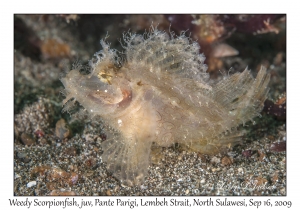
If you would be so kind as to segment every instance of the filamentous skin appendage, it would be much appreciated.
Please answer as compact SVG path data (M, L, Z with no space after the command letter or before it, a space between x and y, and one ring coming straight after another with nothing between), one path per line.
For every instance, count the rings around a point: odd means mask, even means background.
M207 66L204 64L205 56L199 53L200 46L184 35L175 37L171 34L153 29L148 33L143 35L131 34L124 34L125 50L125 58L121 59L115 50L110 49L109 45L102 40L101 42L103 50L95 54L96 61L90 62L91 72L87 75L80 74L79 69L73 69L61 80L65 88L64 110L70 110L77 100L88 112L90 117L99 115L110 128L107 132L107 140L102 143L103 154L102 158L107 164L107 169L126 186L141 185L144 181L149 165L151 146L155 144L162 147L168 147L176 143L182 144L195 151L205 154L214 154L234 145L239 141L242 133L236 129L239 125L251 120L259 114L263 107L268 91L267 87L270 77L265 68L261 68L255 80L247 69L240 73L236 73L212 85L208 84Z

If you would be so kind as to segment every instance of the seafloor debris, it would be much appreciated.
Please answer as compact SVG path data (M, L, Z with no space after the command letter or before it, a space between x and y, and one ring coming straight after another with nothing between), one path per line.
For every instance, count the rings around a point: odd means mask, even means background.
M57 58L70 57L71 55L71 50L69 45L58 40L54 39L49 39L44 41L43 41L41 45L41 51L44 57L47 58Z
M33 175L37 175L37 174L44 178L46 185L49 190L53 190L59 188L72 186L76 184L80 178L80 175L74 172L67 172L59 168L47 166L48 165L44 165L42 166L38 166L33 169L32 168L31 174Z
M286 151L286 141L282 141L274 143L270 146L270 150L276 152L281 152Z
M43 130L45 130L49 129L50 124L52 120L52 116L48 113L52 113L52 107L51 103L47 103L45 98L38 98L40 99L36 102L30 105L25 107L21 113L15 115L14 124L15 122L15 134L18 138L20 136L22 142L27 145L30 145L36 141L33 139L33 135L38 137L43 134L39 133Z
M31 136L25 133L22 133L20 138L23 144L29 146L35 144L36 142Z
M285 93L281 95L276 102L270 101L272 100L267 100L265 101L265 105L263 111L267 113L268 114L275 116L278 120L286 120L286 95Z
M60 139L68 138L71 134L71 132L69 128L69 127L64 119L59 119L61 120L57 121L55 131L55 135Z
M226 166L229 165L233 164L233 162L232 158L228 157L229 156L224 156L221 161L222 165Z

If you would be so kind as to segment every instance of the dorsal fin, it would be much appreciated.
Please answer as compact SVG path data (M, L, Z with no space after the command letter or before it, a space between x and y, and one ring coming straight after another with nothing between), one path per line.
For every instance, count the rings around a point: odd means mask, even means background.
M186 37L183 33L179 36L175 37L171 34L171 36L165 32L158 31L157 29L153 29L148 33L143 35L131 34L124 35L125 46L128 65L139 66L147 66L147 70L153 71L154 73L159 74L164 72L181 74L181 77L194 79L199 82L203 82L207 80L209 76L206 72L207 66L204 64L205 56L199 53L200 45L196 42L192 42L189 37Z

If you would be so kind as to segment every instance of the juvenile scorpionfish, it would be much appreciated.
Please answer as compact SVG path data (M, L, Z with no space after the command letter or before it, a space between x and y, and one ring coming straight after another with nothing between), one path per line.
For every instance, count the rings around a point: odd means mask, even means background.
M242 133L236 129L239 125L251 120L260 114L267 96L270 77L265 68L261 68L255 80L247 69L240 73L235 73L212 85L208 83L209 76L206 71L208 67L204 64L205 56L199 53L200 45L184 35L177 36L153 29L148 33L143 35L133 34L125 34L124 58L120 57L117 52L102 40L101 44L103 49L95 54L96 59L90 62L91 73L84 75L77 68L73 69L61 80L65 88L64 110L69 111L77 100L88 112L90 117L99 116L109 125L108 138L102 144L103 153L102 158L107 164L107 169L126 186L141 185L146 177L150 160L150 151L153 144L163 147L168 147L176 143L184 145L192 150L205 154L214 154L234 145L240 141Z

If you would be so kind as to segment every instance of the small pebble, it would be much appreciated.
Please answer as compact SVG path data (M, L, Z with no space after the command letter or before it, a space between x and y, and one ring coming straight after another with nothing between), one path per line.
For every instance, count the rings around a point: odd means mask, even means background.
M28 189L29 188L36 185L36 181L32 181L28 183L27 184Z
M24 152L18 152L17 155L17 157L21 159L26 157L28 155Z
M220 163L220 158L217 158L215 155L212 159L211 157L211 163L216 163L216 164Z
M106 193L107 196L111 196L112 195L110 190L107 190Z
M71 172L70 179L69 177L70 184L75 185L77 182L79 178L79 175L77 173Z
M148 187L149 186L141 185L140 187L142 190L146 190Z
M286 151L286 141L283 141L274 143L270 146L270 150L276 152L281 152Z
M67 138L69 137L71 133L65 120L63 118L58 121L57 121L55 130L55 134L58 138L62 139Z
M225 166L230 165L234 162L233 161L230 157L226 156L222 158L222 165Z
M23 144L28 146L33 145L36 141L29 135L25 133L22 133L21 136L21 140Z
M238 172L241 173L243 173L243 169L242 168L238 168Z
M84 135L86 136L84 137L86 141L92 141L90 142L94 141L95 137L92 135L90 134L86 134L88 135Z
M247 158L251 157L252 155L252 150L246 150L242 152L242 155Z
M212 172L220 171L220 168L212 168L212 170L211 168Z

